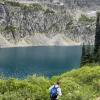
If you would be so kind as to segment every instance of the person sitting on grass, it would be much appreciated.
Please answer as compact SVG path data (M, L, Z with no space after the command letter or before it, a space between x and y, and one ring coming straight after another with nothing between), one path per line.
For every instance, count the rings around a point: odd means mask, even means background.
M58 100L59 96L62 96L62 94L60 86L60 81L57 81L55 85L53 85L49 88L50 92L50 100Z

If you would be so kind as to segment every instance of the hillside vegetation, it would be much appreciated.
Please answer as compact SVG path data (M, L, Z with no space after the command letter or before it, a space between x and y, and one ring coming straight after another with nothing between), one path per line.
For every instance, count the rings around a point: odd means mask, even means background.
M49 100L49 92L48 88L54 83L59 79L61 82L62 91L63 95L60 99L61 100L96 100L97 97L100 96L100 66L92 67L86 67L85 65L85 67L75 70L73 70L69 72L67 72L59 76L55 76L50 79L50 80L46 78L42 77L38 77L34 75L22 80L14 79L6 79L2 77L0 80L0 100Z

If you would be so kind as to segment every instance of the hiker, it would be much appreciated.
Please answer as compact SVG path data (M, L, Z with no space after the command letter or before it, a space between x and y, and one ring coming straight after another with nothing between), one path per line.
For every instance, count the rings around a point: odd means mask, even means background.
M59 96L63 95L62 94L60 86L60 82L58 80L57 83L49 88L50 92L50 100L58 100Z

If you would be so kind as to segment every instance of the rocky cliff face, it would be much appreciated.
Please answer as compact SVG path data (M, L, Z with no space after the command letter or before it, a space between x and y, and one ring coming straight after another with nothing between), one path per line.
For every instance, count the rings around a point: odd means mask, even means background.
M64 0L64 3L69 4L70 4L70 7L73 6L86 7L87 6L88 7L99 6L100 4L100 0Z
M83 14L82 11L79 10L73 10L66 9L62 6L60 6L60 10L56 10L51 7L47 5L34 4L30 5L27 6L22 4L16 3L6 2L8 3L2 4L1 2L0 7L0 35L4 38L3 40L4 45L3 45L1 41L0 45L3 46L8 42L8 46L14 45L18 45L18 44L22 43L23 46L25 44L30 45L47 45L51 44L56 45L60 45L58 44L64 45L68 44L67 41L69 38L70 40L71 41L75 41L71 44L79 43L83 44L94 44L95 34L95 22L96 22L95 18L86 17L85 15L80 15ZM59 35L63 34L63 38ZM59 44L59 42L56 42L60 40L61 40ZM54 43L51 43L51 41L54 41ZM54 37L56 37L57 36L56 40ZM81 12L79 13L78 11L79 11ZM58 5L57 7L59 8ZM37 44L36 43L37 40ZM64 42L65 40L66 42ZM67 0L66 1L67 3ZM70 42L69 43L70 45Z

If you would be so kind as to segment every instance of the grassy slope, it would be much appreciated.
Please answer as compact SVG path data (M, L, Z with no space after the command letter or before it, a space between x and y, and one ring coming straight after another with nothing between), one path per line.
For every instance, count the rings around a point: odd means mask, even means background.
M96 97L100 96L100 66L95 66L97 67L84 67L77 70L75 70L68 72L65 73L60 76L54 77L53 76L51 80L45 79L47 78L41 77L31 76L26 79L23 80L11 79L6 80L1 78L0 83L0 100L49 100L49 92L48 90L49 86L55 82L59 79L60 80L62 84L61 84L63 95L60 99L61 100L95 100Z

